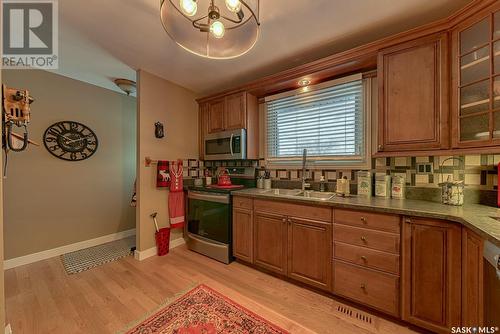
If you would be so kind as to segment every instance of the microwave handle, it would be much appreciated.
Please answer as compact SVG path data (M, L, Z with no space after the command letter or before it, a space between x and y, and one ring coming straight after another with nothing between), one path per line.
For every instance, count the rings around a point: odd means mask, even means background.
M234 156L233 149L233 139L234 135L232 134L231 133L230 140L230 150L231 156Z

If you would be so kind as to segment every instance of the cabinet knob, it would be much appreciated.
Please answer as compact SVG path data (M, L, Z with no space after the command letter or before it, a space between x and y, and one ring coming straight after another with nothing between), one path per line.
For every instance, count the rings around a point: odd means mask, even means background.
M405 218L405 222L407 223L411 223L411 219L409 218Z
M286 223L287 221L286 217L285 219L284 217L282 220L283 223Z
M378 149L381 150L383 149L383 145L379 144L381 145L378 145Z
M362 256L360 257L365 263L367 260L366 256Z
M361 217L361 221L364 223L368 222L367 221L366 217Z
M360 288L364 290L366 290L366 283L365 285L364 283L360 285Z
M367 240L365 236L361 236L361 238L360 238L363 242L367 242L365 241Z
M288 224L291 225L292 221L291 219L288 219Z

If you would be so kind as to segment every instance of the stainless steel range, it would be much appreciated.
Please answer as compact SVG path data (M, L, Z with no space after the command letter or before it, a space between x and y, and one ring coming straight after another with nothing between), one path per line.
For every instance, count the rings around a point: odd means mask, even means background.
M192 250L227 264L232 261L232 210L231 191L235 189L227 188L220 188L216 186L207 186L205 187L189 187L188 194L188 199L187 241L188 248ZM233 185L239 185L239 190L243 187L255 187L255 168L251 167L227 167Z

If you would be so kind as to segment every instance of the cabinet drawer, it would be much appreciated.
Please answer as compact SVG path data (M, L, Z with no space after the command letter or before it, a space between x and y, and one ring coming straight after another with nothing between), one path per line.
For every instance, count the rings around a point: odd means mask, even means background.
M391 215L367 212L347 210L336 209L334 212L334 222L341 224L361 227L377 229L378 230L396 233L400 233L400 217L396 215Z
M313 206L296 204L270 200L254 200L254 207L255 211L280 215L289 216L327 222L332 222L332 209L328 207Z
M355 246L339 242L334 242L334 255L335 259L343 260L360 266L377 269L398 275L400 271L400 256L398 255L375 250L370 249L363 247Z
M239 197L235 197L237 196L233 197L233 207L238 208L242 208L252 210L253 208L253 201L251 198Z
M353 245L365 247L396 254L400 254L400 236L396 234L371 230L367 229L335 224L334 225L334 240Z
M338 261L334 261L334 276L333 293L346 297L395 316L399 316L399 278L396 276L375 271L361 268Z

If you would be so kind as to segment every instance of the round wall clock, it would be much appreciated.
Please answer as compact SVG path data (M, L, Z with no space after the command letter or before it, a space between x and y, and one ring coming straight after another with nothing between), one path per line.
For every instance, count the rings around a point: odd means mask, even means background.
M62 121L54 124L47 128L43 138L46 149L53 155L58 158L69 161L78 161L86 159L93 155L96 151L98 146L98 140L96 134L88 127L80 123L72 121Z

